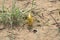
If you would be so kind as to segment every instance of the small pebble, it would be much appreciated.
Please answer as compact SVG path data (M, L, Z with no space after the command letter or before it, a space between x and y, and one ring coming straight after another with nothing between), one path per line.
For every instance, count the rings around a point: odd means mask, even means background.
M36 31L38 30L33 30L34 33L38 32Z

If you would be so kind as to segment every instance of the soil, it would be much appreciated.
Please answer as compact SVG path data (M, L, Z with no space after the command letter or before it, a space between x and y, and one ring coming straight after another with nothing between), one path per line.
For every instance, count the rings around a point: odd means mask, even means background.
M24 24L24 28L21 28L20 26L13 29L7 28L6 28L2 30L0 30L0 40L60 40L60 33L59 28L60 26L59 27L56 25L60 25L60 5L60 0L35 0L35 5L34 6L35 8L31 11L33 12L33 16L35 20L33 24L33 27L30 31L26 28L29 26L25 25ZM28 10L28 8L29 10L32 6L31 2L32 4L32 0L17 0L16 3L16 7L18 7L23 10L24 9ZM12 5L12 0L6 0L4 6L5 4L5 8L7 8L10 10ZM1 9L2 7L2 0L0 0L0 10L3 10ZM6 10L7 9L5 9L5 10ZM1 28L2 28L2 27L1 26Z

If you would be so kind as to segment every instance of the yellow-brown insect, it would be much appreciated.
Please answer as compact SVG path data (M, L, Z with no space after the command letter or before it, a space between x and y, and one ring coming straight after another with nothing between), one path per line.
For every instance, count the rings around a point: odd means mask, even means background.
M33 18L30 12L27 17L28 25L32 25L33 23Z

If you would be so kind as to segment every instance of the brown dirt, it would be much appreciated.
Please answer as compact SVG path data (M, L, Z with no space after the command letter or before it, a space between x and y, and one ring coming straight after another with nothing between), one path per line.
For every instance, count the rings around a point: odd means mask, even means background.
M33 29L29 32L29 30L27 29L28 26L24 25L24 29L21 28L19 27L19 28L18 27L16 29L11 30L7 28L6 29L0 30L0 40L60 40L60 34L58 33L58 27L56 27L56 25L51 25L55 23L54 19L51 17L51 15L55 18L55 20L60 24L60 14L59 14L59 11L60 11L60 1L59 0L35 0L36 3L35 7L36 6L35 9L33 9L33 12L34 12L34 18L41 22L34 21L34 24L33 24ZM20 0L16 1L16 6L21 8L20 9L28 9L31 8L31 0L22 0L20 1ZM11 6L12 6L12 0L7 0L5 1L5 7L10 9ZM1 10L2 0L0 0L0 10ZM37 30L37 32L35 33L32 31ZM50 15L49 13L52 12L53 14ZM40 16L42 16L41 18ZM44 17L42 18L42 17ZM45 23L45 22L47 22ZM49 14L49 15L48 14ZM39 15L39 16L38 16ZM40 27L41 26L41 27Z

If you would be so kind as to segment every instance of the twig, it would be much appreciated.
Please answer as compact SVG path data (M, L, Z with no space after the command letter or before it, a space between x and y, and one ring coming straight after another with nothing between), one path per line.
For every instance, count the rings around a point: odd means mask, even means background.
M55 22L57 27L58 27L60 33L60 25L52 15L50 13L50 15L53 19ZM49 12L52 13L52 12L53 11Z

